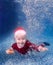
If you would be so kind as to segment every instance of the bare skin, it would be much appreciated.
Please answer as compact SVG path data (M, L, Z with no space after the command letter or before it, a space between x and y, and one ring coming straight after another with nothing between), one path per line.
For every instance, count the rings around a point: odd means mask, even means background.
M41 52L43 52L48 50L48 48L40 46L39 45L38 50Z
M15 51L11 48L9 49L7 49L6 52L8 54L13 54L14 52Z

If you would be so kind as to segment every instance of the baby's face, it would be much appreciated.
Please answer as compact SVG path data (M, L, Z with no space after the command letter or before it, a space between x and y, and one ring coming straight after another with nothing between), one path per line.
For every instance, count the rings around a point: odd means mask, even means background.
M15 36L15 40L18 46L19 48L20 46L20 48L24 46L26 41L26 35L20 34Z

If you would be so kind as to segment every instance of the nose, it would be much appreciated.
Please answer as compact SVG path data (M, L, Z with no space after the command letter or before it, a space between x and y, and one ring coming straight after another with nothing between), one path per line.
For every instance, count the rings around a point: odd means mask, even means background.
M23 43L23 40L20 40L20 43Z

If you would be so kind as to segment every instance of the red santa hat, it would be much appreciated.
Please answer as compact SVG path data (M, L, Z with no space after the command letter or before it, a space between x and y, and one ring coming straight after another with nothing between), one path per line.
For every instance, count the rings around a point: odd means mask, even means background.
M15 36L20 34L25 35L26 35L26 32L24 28L23 27L19 27L15 29L14 34Z

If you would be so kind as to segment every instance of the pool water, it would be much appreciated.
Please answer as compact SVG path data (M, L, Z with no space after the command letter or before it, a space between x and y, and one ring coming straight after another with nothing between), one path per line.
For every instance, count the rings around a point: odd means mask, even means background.
M0 42L1 40L0 45L0 65L53 65L53 1L51 0L10 0L12 1L8 0L10 1L4 0L6 1L2 0L0 3L1 9L0 16L2 15L2 17L0 17L0 22L1 22L0 27ZM39 42L46 42L50 43L50 46L48 46L48 51L42 52L38 52L32 51L34 52L29 52L29 54L23 55L22 55L19 53L15 51L15 53L11 55L6 54L5 50L9 48L10 48L10 47L14 42L13 30L17 27L19 26L22 26L26 29L27 33L27 37L31 42L39 44Z

